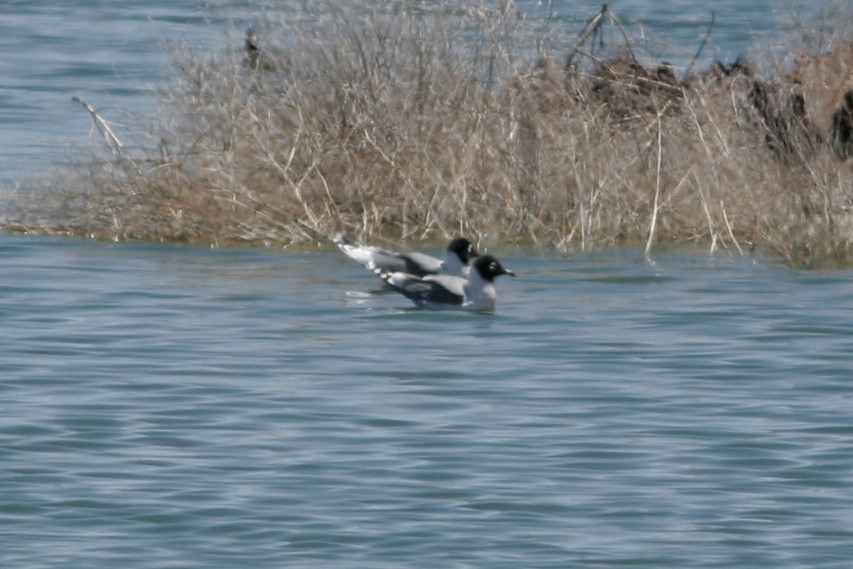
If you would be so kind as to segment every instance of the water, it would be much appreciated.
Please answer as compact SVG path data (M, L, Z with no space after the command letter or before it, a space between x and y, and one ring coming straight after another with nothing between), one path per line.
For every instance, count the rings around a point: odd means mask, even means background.
M71 97L79 97L93 104L107 119L122 122L115 130L130 145L158 112L156 91L167 84L172 72L163 42L204 49L240 48L244 30L270 8L275 14L298 2L294 0L206 0L150 0L146 2L112 2L104 0L4 0L0 5L0 161L0 191L13 188L22 178L40 173L84 143L92 125L90 117ZM792 13L815 16L834 2L830 0L810 2L805 6L762 0L745 5L737 0L722 0L714 3L715 25L697 67L717 59L729 62L752 47L782 34ZM651 42L651 51L684 70L704 37L710 17L709 4L695 0L662 3L637 0L610 3L620 18L636 32L642 26ZM565 37L577 36L587 19L599 9L599 4L569 0L544 3L522 0L517 5L539 16L548 15L553 4L553 22L566 27ZM126 111L143 117L128 117Z
M853 300L850 271L799 273L765 259L710 257L705 250L656 253L651 263L637 251L621 250L559 258L499 249L501 259L520 276L502 279L496 315L415 312L399 295L384 294L373 277L328 247L310 251L215 250L153 244L0 235L0 568L228 567L469 568L669 567L846 568L853 557L853 364ZM0 189L43 171L70 145L85 141L90 118L69 99L76 94L102 108L125 108L143 114L156 106L152 93L168 79L168 60L157 42L167 40L214 47L227 36L237 43L256 5L237 1L125 3L9 0L0 6ZM624 20L643 19L653 32L661 27L690 54L704 31L705 2L612 4ZM717 2L713 49L726 61L777 24L765 17L777 4ZM559 9L586 17L595 7L558 3Z
M658 254L652 264L632 250L577 256L570 259L500 255L520 276L501 280L498 312L493 316L415 311L397 294L383 294L375 277L328 248L309 253L210 250L156 245L6 236L0 239L3 273L0 298L0 566L7 567L329 567L846 567L853 556L853 384L853 306L849 272L803 274L749 259L709 258L705 252Z

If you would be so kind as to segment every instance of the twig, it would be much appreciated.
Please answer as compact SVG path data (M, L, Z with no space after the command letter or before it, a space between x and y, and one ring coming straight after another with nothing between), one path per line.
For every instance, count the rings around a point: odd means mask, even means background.
M622 34L625 44L626 48L634 63L639 64L637 59L631 48L629 39L627 33L618 18L613 12L608 9L608 13L610 14L612 20L619 28Z
M726 211L723 204L723 202L721 199L720 205L725 223L730 237L741 256L745 255L743 251L734 235L731 225L727 217Z
M111 152L115 155L125 155L124 145L111 129L109 121L102 118L94 107L87 102L76 96L72 96L72 100L82 105L91 115L95 126L102 136Z
M709 254L713 254L717 247L718 235L715 229L713 219L709 209L705 195L698 175L694 175L694 179L696 182L703 208L706 215L709 231L712 240L710 248Z
M713 27L715 23L715 12L711 9L711 20L708 25L708 27L702 41L699 46L693 58L684 73L684 76L688 76L693 66L697 60L708 40L710 36Z
M609 11L608 3L604 3L599 13L598 13L588 20L584 29L581 33L573 49L567 58L565 67L569 70L572 66L574 57L578 52L580 48L590 35L600 33L600 29L605 16Z
M645 249L646 256L649 255L654 239L655 232L659 209L659 204L661 181L662 149L662 135L661 114L658 112L657 123L658 121L657 152L656 178L654 202L649 234Z

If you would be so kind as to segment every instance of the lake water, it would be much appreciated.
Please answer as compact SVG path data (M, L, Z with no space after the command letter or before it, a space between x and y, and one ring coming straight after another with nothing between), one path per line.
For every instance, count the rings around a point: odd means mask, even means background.
M142 114L144 119L127 121L127 130L117 125L116 132L128 142L140 136L132 127L157 113L156 90L165 86L172 71L163 42L210 50L242 46L243 32L267 10L277 13L299 2L295 0L149 0L145 2L116 2L108 0L3 0L0 9L0 191L13 187L21 178L41 172L86 140L92 124L89 115L70 97L77 96L91 103L110 120L127 119L125 111ZM711 7L715 14L714 28L697 66L719 59L728 63L754 46L771 46L786 28L794 13L813 16L834 3L830 0L807 2L792 10L797 4L760 0L745 4L739 0L719 0L712 5L698 0L651 2L644 0L626 0L610 3L615 13L636 33L643 29L652 42L652 48L682 71L689 63L706 33ZM565 26L567 39L578 35L586 20L600 9L600 3L568 0L541 3L533 0L519 0L516 4L538 16L547 15L552 5L554 25Z
M360 267L328 248L316 252L224 251L171 246L9 236L0 238L0 343L0 567L436 567L848 567L853 554L853 300L850 272L800 273L753 259L710 258L704 251L658 254L652 263L634 251L615 251L562 259L506 251L501 256L520 276L499 281L499 307L495 315L418 312Z
M704 249L657 252L648 260L637 250L615 250L563 258L503 248L496 252L520 276L501 279L495 315L420 312L327 244L314 250L225 250L0 234L0 567L7 568L421 568L848 568L853 549L853 271L795 273L769 260L708 254ZM69 98L77 94L99 107L153 109L150 94L169 74L160 39L214 46L228 34L238 41L254 12L248 3L159 0L132 7L127 2L9 1L0 5L0 187L8 189L26 175L39 175L68 145L85 141L90 119ZM725 60L776 25L764 17L778 6L768 0L742 8L734 1L716 3L715 47ZM704 2L631 2L611 4L624 19L641 18L695 48L708 7ZM598 6L556 3L582 20Z

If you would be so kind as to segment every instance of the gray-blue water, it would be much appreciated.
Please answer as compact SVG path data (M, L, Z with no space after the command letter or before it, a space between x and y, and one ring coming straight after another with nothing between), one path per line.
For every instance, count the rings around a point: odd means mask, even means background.
M267 14L285 12L299 0L149 0L142 2L99 0L3 0L0 4L0 191L9 189L23 177L41 172L87 138L92 119L71 97L78 96L99 108L106 119L120 120L124 111L137 112L148 118L157 114L156 90L165 86L172 73L164 42L208 50L241 46L244 30ZM704 66L716 59L728 62L751 49L763 50L781 40L795 14L815 16L834 4L835 0L816 0L797 7L795 2L721 0L711 3L695 0L660 2L645 0L625 0L609 3L632 33L649 38L650 51L673 63L680 72L689 64L706 33L712 9L716 17L713 29L696 67ZM565 26L567 39L579 34L586 20L600 9L600 2L518 0L518 6L536 18L551 14L555 26ZM116 125L116 132L129 141L142 135L133 129L137 122L147 125L147 120L132 120L126 129Z
M383 294L374 276L330 249L308 254L203 249L7 236L0 239L0 378L0 566L7 567L457 567L848 567L853 555L853 304L850 272L803 274L749 259L710 258L702 252L657 255L654 264L627 250L561 259L502 254L519 278L500 281L500 303L494 316L413 311L397 294Z
M311 251L216 250L149 243L116 243L0 234L0 568L401 568L685 568L848 568L853 547L853 271L795 273L767 259L735 258L699 250L655 253L649 261L639 251L619 250L562 258L498 248L501 259L520 276L500 280L496 315L415 312L400 295L383 293L377 279L327 246ZM85 142L90 120L69 98L76 94L101 107L153 109L150 94L168 77L168 61L157 43L162 39L210 46L230 34L237 42L253 12L248 3L172 1L138 3L50 0L0 4L0 178L8 190L20 177L42 173L67 144ZM765 16L777 3L718 2L715 47L721 54L742 52L752 35L773 32ZM695 47L706 2L634 3L612 3L624 19L643 18ZM585 16L598 5L577 8Z

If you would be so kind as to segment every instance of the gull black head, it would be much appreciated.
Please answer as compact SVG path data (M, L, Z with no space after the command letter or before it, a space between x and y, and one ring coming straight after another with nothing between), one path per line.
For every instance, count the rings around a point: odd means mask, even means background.
M505 275L516 276L514 272L505 268L494 256L486 254L477 257L473 263L473 269L477 271L485 281L492 281L496 276Z
M467 239L463 237L458 237L449 242L447 249L455 253L464 265L466 265L479 254L473 244Z

